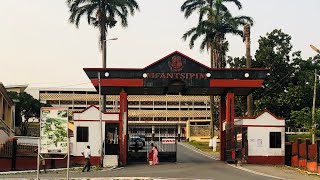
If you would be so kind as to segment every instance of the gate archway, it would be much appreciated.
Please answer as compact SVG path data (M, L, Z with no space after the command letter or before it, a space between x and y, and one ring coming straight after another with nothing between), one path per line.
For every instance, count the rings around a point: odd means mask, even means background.
M119 139L120 161L124 166L127 162L128 152L128 108L127 95L158 95L175 94L201 96L205 95L216 96L220 96L221 98L219 109L220 133L220 159L225 161L225 157L231 157L232 160L237 152L233 149L235 142L235 136L234 129L230 128L226 131L225 127L233 124L234 120L234 96L246 96L252 93L253 91L261 86L269 71L268 69L252 68L211 68L177 51L176 51L143 68L84 68L84 70L98 92L101 85L101 94L106 95L120 95L120 116ZM100 79L97 75L100 74Z

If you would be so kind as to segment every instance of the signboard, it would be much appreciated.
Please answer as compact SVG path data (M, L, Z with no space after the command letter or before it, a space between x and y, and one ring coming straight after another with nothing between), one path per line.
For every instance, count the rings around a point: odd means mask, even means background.
M41 108L40 127L40 153L47 154L67 154L68 152L68 146L67 148L68 142L68 108L64 108L44 107L46 108Z
M166 138L168 139L162 139L162 144L175 144L176 142L174 138L169 138L171 139Z

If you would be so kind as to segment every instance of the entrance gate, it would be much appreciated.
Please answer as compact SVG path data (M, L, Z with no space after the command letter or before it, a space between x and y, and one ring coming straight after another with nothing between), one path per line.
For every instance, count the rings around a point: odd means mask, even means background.
M180 52L176 51L157 61L144 68L84 68L84 70L91 81L96 90L103 95L120 95L120 108L119 131L119 154L120 164L125 165L128 160L128 145L129 141L128 126L128 110L127 95L167 95L176 94L202 96L200 95L215 96L220 96L220 119L220 159L225 161L225 153L227 149L226 144L226 130L224 124L234 123L234 96L248 96L256 89L261 87L270 69L252 68L211 68L196 61ZM234 136L234 126L230 127L231 136ZM235 141L231 141L227 143L235 143Z
M148 153L151 152L151 143L153 143L157 148L159 152L159 161L164 162L176 162L177 150L177 141L176 143L177 135L177 125L128 125L128 136L129 134L128 143L128 163L144 162L144 163L148 161Z

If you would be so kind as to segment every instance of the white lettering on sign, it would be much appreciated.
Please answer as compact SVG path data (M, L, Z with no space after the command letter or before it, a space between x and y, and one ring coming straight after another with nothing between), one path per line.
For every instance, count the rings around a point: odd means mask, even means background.
M162 144L175 144L176 143L175 139L162 139Z

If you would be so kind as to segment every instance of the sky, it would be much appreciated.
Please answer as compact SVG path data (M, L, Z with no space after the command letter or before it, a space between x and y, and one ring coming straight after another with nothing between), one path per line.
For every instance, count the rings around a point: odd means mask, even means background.
M65 0L0 0L0 81L6 85L27 84L31 87L61 87L65 88L92 87L91 83L82 68L102 67L102 62L98 43L99 31L88 25L84 17L78 29L67 21L70 14ZM177 50L202 63L209 66L209 55L207 51L200 52L198 42L193 49L189 49L189 42L181 40L182 34L197 24L197 13L186 20L179 8L185 0L136 0L140 6L140 11L133 16L129 18L129 25L126 29L119 26L109 30L108 38L119 38L115 41L107 41L107 67L142 68ZM301 50L304 58L314 56L315 52L308 45L313 44L320 48L320 0L314 0L240 0L244 8L239 11L233 4L228 5L233 15L244 15L251 16L254 20L254 25L251 30L252 57L258 47L258 38L275 29L281 29L286 33L292 36L293 51ZM245 55L245 48L241 37L227 36L230 46L227 55L237 57Z

